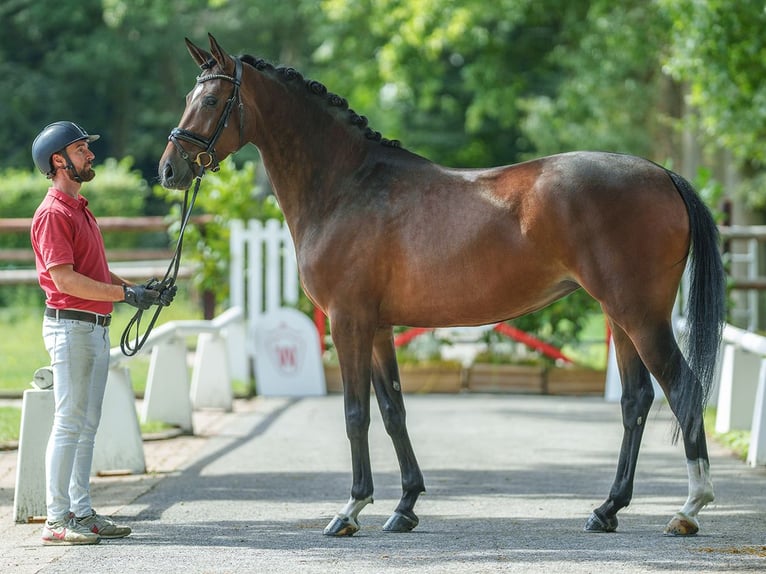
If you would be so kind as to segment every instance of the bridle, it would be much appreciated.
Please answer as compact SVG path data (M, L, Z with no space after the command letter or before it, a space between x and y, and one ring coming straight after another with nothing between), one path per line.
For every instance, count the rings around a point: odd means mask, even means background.
M244 125L243 106L240 95L240 89L242 73L242 61L234 57L235 67L234 77L223 74L211 74L197 76L197 84L218 79L227 80L233 84L232 94L228 100L213 135L208 139L183 128L177 127L172 130L168 138L174 145L181 156L195 174L195 164L199 168L196 174L194 188L190 198L188 189L186 190L182 212L182 220L176 247L163 280L152 279L146 286L159 291L174 286L179 272L184 233L191 215L203 175L206 170L217 172L220 166L215 154L215 146L223 131L227 127L233 108L237 106L240 120L239 131L239 140L241 148ZM121 351L127 356L133 356L143 347L156 322L163 307L158 306L143 336L140 335L140 323L144 310L138 309L127 325L121 337ZM185 141L203 149L193 160L178 140ZM202 70L209 70L215 63L211 60L201 66ZM132 333L135 329L135 341L131 341Z
M187 163L194 174L196 164L200 170L198 177L201 177L206 169L214 172L219 169L219 164L215 154L215 146L223 131L227 127L233 109L237 105L239 117L239 141L241 146L244 127L244 121L243 106L240 95L240 89L242 74L242 61L238 58L233 58L235 63L235 71L234 76L223 74L211 74L198 76L195 83L200 84L213 80L225 80L233 83L233 89L213 134L209 139L186 129L177 127L172 130L168 138L175 146L179 154ZM203 149L193 160L178 140L185 141ZM204 70L209 69L216 63L212 60L200 66Z

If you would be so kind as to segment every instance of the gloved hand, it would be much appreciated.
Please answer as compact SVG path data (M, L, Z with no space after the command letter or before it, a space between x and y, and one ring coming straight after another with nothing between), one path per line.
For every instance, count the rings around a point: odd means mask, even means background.
M163 306L169 306L173 300L176 294L177 290L177 285L171 285L161 289L159 292L159 304Z
M125 302L139 309L146 310L150 308L154 304L159 304L160 292L146 286L140 285L134 285L130 286L123 283L124 298Z

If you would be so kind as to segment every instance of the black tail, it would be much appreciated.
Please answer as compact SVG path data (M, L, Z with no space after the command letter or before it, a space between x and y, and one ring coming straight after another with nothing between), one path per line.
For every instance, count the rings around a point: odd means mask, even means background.
M683 427L686 417L693 413L701 400L703 408L708 399L716 365L725 318L726 306L725 274L719 250L719 232L712 215L688 181L674 172L668 171L670 177L686 205L690 223L690 285L685 327L686 358L691 370L687 375L696 379L699 385L693 380L681 382L685 391L695 389L691 392L684 392L679 420Z

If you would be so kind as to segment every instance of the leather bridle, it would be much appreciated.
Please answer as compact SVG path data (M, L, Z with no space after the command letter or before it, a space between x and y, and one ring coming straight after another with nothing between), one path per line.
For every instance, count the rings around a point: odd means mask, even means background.
M186 161L194 174L195 165L199 167L201 172L196 175L200 176L208 169L214 172L220 168L215 152L215 146L223 131L227 126L234 107L237 106L239 115L239 140L241 145L244 127L244 121L243 106L240 95L240 89L242 74L242 61L238 58L233 58L235 63L235 71L234 76L223 74L210 74L198 76L195 83L199 84L213 80L225 80L233 83L233 89L213 134L209 139L186 129L177 127L172 130L168 138L173 143L181 157ZM203 149L193 160L181 144L179 140L185 141ZM212 60L200 66L204 70L209 69L216 63Z

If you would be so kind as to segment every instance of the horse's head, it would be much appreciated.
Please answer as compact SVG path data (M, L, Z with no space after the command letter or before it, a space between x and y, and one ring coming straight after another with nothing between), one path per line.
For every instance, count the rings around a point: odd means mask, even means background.
M232 57L223 51L213 36L209 35L211 52L205 51L186 39L189 52L202 71L196 80L195 87L186 95L186 106L178 127L171 131L168 144L160 160L159 167L160 182L164 187L174 189L187 189L195 177L202 175L205 170L217 171L220 161L243 146L244 112L240 96L240 86L242 75L242 64L240 60Z

